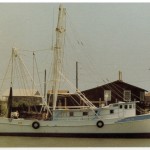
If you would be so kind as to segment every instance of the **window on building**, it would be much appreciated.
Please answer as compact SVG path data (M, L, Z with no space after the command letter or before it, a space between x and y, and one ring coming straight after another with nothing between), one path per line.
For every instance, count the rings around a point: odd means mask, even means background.
M72 112L70 112L70 116L74 116L74 113Z
M127 101L131 101L131 91L129 90L125 90L124 93L124 100Z
M122 105L120 105L120 109L122 109Z
M111 101L111 90L104 90L104 100L107 101Z
M128 105L124 105L124 108L127 109L128 107Z
M95 115L98 113L97 109L96 111L95 109Z
M140 92L140 101L144 101L144 99L145 93L144 92Z
M83 116L87 116L88 114L88 112L83 112Z
M114 110L110 110L110 114L113 114L114 112Z
M129 108L132 109L132 105L129 105Z

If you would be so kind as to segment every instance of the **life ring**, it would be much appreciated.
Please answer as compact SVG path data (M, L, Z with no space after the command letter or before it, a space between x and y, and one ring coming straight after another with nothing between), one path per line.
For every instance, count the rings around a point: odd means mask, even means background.
M38 129L40 126L39 122L36 121L32 123L32 127L35 129Z
M102 121L98 121L97 123L97 127L102 128L104 126L104 122Z

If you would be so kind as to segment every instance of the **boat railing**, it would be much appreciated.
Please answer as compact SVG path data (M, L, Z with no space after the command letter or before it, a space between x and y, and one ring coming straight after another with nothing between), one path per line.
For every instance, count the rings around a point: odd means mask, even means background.
M94 107L86 106L57 106L56 109L65 109L63 110L68 109L80 109L78 108L85 109L90 109ZM51 106L50 108L52 108Z

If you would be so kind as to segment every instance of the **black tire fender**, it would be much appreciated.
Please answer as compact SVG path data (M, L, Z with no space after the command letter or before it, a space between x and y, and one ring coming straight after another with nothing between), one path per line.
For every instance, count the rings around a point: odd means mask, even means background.
M40 127L40 123L36 121L35 120L32 124L32 126L34 129L38 129Z
M102 128L104 126L104 122L100 120L96 122L98 123L96 124L98 128Z

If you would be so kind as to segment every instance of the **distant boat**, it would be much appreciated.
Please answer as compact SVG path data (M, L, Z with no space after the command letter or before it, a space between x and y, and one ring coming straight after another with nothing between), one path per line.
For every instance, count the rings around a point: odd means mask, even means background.
M75 94L77 95L84 104L84 106L71 106L73 107L60 108L55 105L57 104L58 92L60 83L60 79L63 75L61 71L63 59L63 38L65 31L63 24L64 19L65 15L65 9L61 4L59 7L58 21L56 29L56 41L54 49L53 73L52 96L53 105L51 109L45 101L45 106L47 113L46 120L31 119L25 118L19 118L17 113L17 116L12 118L11 114L12 112L12 106L13 90L10 86L10 94L8 100L8 113L7 117L0 117L0 135L15 135L20 136L18 135L29 136L61 136L84 137L90 137L88 136L95 137L150 137L150 114L140 115L136 115L136 101L114 103L104 107L98 108L93 105L84 95L77 90Z

